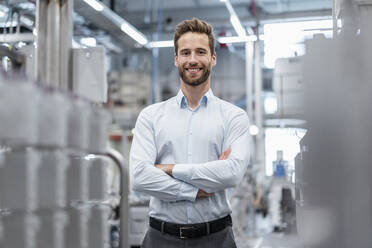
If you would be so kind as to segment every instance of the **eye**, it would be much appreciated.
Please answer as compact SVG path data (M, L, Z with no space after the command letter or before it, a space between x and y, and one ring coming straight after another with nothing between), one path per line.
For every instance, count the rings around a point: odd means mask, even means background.
M198 53L202 55L207 53L206 52L205 50L204 50L199 50Z
M189 55L190 53L190 52L186 50L182 50L184 51L181 51L181 55Z

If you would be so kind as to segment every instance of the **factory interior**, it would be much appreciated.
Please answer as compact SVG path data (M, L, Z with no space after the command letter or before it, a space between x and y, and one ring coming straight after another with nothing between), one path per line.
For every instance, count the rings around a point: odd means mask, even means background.
M232 220L235 243L238 248L372 248L372 96L372 0L68 0L0 0L0 248L140 248L149 226L149 203L152 196L134 190L130 162L131 145L136 133L136 121L142 110L152 104L168 100L177 95L180 89L180 76L174 61L175 52L173 38L177 23L195 18L208 22L213 28L217 61L210 74L211 88L215 96L243 109L249 118L249 146L245 148L249 158L248 167L235 187L226 189Z

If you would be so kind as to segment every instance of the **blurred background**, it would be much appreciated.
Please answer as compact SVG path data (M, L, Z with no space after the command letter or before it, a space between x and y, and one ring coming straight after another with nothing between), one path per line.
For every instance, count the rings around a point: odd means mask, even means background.
M139 247L147 229L149 196L131 191L128 160L136 120L140 111L150 104L166 100L176 95L179 89L179 75L174 63L173 35L176 25L183 20L195 17L206 21L213 26L216 40L217 65L212 69L211 87L215 95L238 106L246 111L251 121L249 129L252 139L247 151L252 154L247 172L237 188L229 190L234 222L234 233L239 248L371 247L372 216L371 149L371 88L372 0L179 0L0 0L0 247L9 248L65 248L89 248Z

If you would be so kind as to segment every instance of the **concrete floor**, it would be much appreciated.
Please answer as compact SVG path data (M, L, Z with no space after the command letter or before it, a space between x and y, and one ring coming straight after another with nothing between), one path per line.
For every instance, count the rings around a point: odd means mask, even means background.
M271 233L263 236L262 237L252 238L244 242L237 242L237 244L238 248L303 248L300 244L297 236L293 234L275 233Z
M263 218L261 214L255 214L255 227L256 231L252 238L244 237L239 238L236 234L236 241L238 248L303 248L300 243L299 236L298 238L297 234L291 233L290 234L282 232L283 233L272 233L273 228L271 222L270 217Z
M302 248L298 236L294 234L290 234L278 233L280 234L275 233L271 233L271 234L266 235L263 237L263 241L261 246L257 247L258 248Z

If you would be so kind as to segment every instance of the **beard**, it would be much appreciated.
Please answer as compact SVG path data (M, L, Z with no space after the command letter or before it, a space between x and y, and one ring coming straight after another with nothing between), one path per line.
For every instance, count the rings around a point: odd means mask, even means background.
M210 66L208 67L203 66L202 74L200 77L194 78L190 78L186 76L186 69L179 67L178 66L179 75L184 83L191 86L195 87L204 83L208 81L207 80L210 74L211 70L210 71Z

